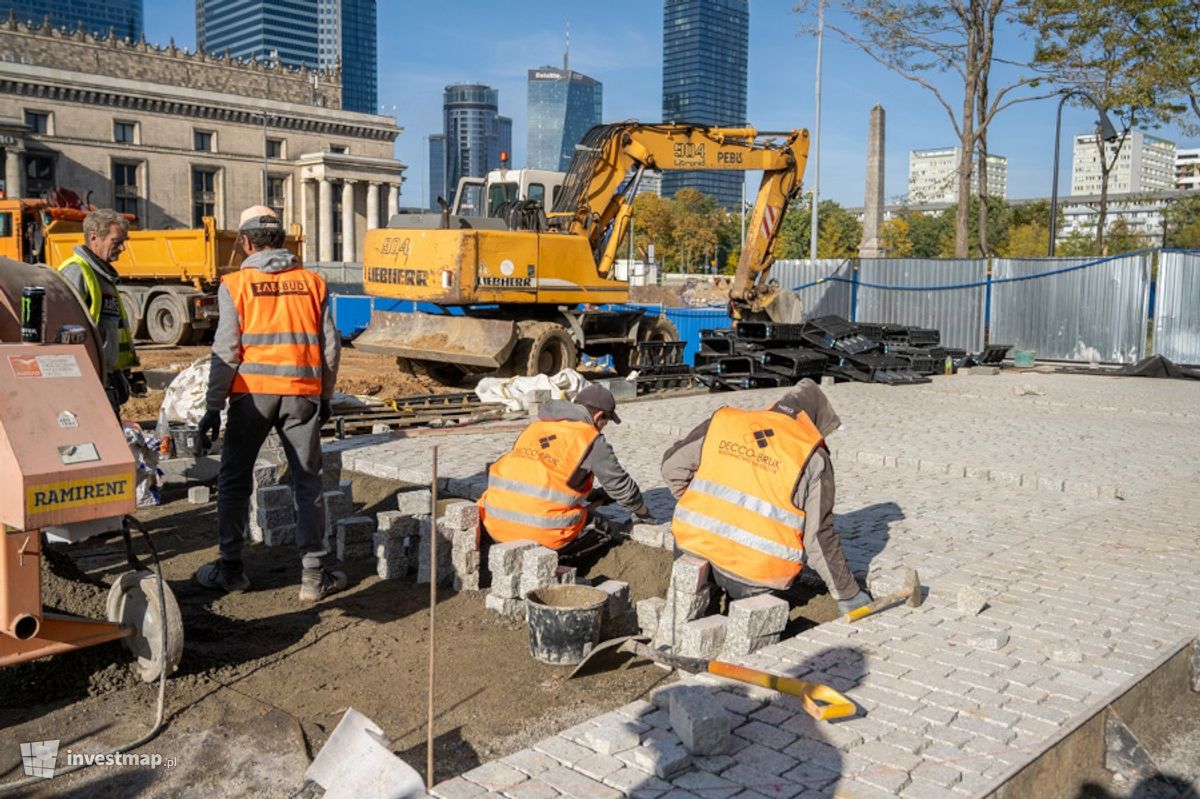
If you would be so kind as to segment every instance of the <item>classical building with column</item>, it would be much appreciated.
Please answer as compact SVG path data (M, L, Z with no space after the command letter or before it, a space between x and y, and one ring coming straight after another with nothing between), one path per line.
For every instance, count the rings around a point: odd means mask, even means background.
M394 142L402 130L391 117L342 111L339 74L272 66L146 44L94 38L87 33L28 27L11 19L0 23L0 150L3 154L4 190L8 196L41 197L57 186L68 188L98 207L111 207L136 214L142 229L198 227L203 216L213 216L219 228L235 226L242 208L261 202L276 208L286 222L303 226L305 262L361 261L365 231L385 224L397 207L405 166L394 157Z

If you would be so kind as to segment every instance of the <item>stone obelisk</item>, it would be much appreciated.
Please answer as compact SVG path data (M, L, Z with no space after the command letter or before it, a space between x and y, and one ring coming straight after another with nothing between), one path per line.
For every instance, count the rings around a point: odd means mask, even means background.
M882 106L876 105L871 109L870 116L862 238L859 249L859 258L876 258L884 256L883 242L880 237L880 226L883 219L884 205L885 133L885 112Z

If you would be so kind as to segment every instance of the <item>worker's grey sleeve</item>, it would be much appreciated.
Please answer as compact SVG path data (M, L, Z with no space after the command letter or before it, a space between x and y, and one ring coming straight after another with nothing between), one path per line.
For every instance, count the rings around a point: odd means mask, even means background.
M322 307L321 340L320 344L323 356L322 363L322 383L321 398L326 400L331 399L334 393L340 361L341 345L341 337L333 318L330 298L327 294Z
M612 499L631 512L638 510L644 504L641 492L637 484L621 465L608 441L603 435L598 435L590 450L581 463L580 470L592 473Z
M677 501L681 499L699 466L704 443L711 420L710 418L698 425L686 436L667 450L664 454L661 466L661 473L665 483Z
M803 472L796 488L794 499L795 505L805 511L804 545L808 563L823 580L835 599L842 600L852 598L860 589L847 562L833 523L832 497L822 495L834 488L831 479L826 485L825 474L830 467L825 450L818 449L810 459Z
M83 275L81 266L77 263L71 263L59 271L59 273L77 292L82 300L86 309L90 301L89 293Z
M225 285L221 285L217 293L219 318L211 350L209 379L206 401L206 410L223 410L241 361L241 320L231 295Z

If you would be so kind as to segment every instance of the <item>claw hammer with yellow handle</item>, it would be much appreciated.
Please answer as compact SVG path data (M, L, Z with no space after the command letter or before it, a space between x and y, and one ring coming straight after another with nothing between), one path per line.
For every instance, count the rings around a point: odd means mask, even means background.
M856 621L900 602L905 602L912 607L919 607L923 601L923 593L917 570L908 568L904 587L900 591L876 600L868 604L850 611L844 616L844 620L848 622Z

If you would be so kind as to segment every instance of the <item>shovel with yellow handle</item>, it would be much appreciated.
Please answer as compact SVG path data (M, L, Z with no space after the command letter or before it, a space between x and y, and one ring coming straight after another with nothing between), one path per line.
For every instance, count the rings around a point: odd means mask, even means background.
M650 647L647 643L648 637L629 636L604 642L594 650L568 675L568 679L594 669L601 653L627 653L693 674L707 673L789 694L800 698L805 709L814 719L831 720L854 716L857 712L857 706L845 696L829 686L716 660L686 657ZM592 669L584 668L591 663Z

